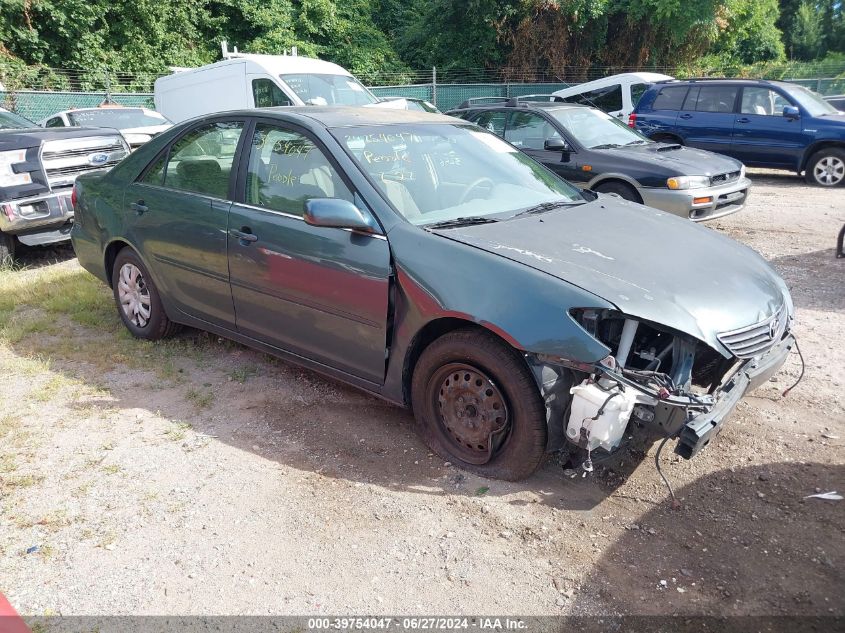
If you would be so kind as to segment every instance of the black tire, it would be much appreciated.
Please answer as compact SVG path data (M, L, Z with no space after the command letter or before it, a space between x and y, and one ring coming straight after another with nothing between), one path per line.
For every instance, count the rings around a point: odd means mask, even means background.
M476 329L461 329L446 334L429 345L421 355L413 371L412 386L412 400L417 429L422 438L435 453L465 469L486 477L515 481L529 477L538 467L544 456L547 440L545 408L537 386L521 356L491 333ZM487 425L495 422L503 431L488 435L484 445L465 447L466 437L474 433L486 434ZM462 407L466 419L457 423L465 426L453 430L449 424L456 424L456 407ZM468 404L457 404L457 394L466 393ZM484 400L487 395L486 404L472 399L475 392ZM461 376L452 387L445 387L454 376ZM486 414L497 415L500 410L505 416L492 419ZM457 390L444 397L444 389ZM471 375L474 379L463 382L465 377ZM452 399L444 406L444 398ZM475 378L488 380L477 383ZM466 433L462 440L457 437Z
M675 136L667 134L655 134L654 136L650 137L653 141L657 142L674 144L683 145L683 141L679 138Z
M615 182L607 182L596 185L593 190L597 192L617 196L630 201L638 203L642 203L642 200L634 187L625 183L613 181Z
M15 259L17 240L13 235L10 235L0 232L0 265L10 265Z
M845 184L845 150L834 147L820 149L810 157L805 170L805 179L807 183L825 187L835 187Z
M117 254L112 271L112 287L118 313L125 326L135 337L148 340L157 340L171 336L177 332L181 326L171 321L166 314L156 287L143 263L134 251L129 248L125 248ZM126 291L135 298L124 307L121 301L121 274L126 284ZM146 310L136 309L139 304L146 306Z

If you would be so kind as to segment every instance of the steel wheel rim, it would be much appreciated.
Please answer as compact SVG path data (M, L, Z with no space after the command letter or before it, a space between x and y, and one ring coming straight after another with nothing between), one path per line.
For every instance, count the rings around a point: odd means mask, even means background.
M140 268L131 263L125 263L119 271L118 290L118 297L121 309L125 317L133 324L140 328L145 327L149 322L151 315L151 309L150 292Z
M493 380L484 371L465 363L452 363L442 367L435 373L430 382L434 411L441 434L446 441L450 452L467 463L479 465L487 463L501 451L510 434L512 422L505 396Z
M816 181L824 185L830 186L838 184L845 178L845 161L835 156L826 156L818 161L814 167L814 177Z

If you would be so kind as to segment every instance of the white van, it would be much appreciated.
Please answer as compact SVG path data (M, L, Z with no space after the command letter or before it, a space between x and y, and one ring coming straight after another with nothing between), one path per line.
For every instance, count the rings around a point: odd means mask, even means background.
M289 55L268 55L228 53L224 42L223 48L224 60L194 69L180 69L155 81L154 96L156 110L175 123L200 115L236 109L296 105L343 105L362 106L378 103L378 99L345 69L338 65L322 60L298 56L295 50Z
M566 102L579 103L596 107L610 114L626 121L628 116L632 112L643 93L655 82L674 79L671 76L648 72L632 72L619 74L569 87L555 92L554 95L563 97Z

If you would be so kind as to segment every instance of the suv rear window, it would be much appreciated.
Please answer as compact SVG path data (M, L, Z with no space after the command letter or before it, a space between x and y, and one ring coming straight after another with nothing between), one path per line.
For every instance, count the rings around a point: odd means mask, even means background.
M680 110L687 91L687 86L672 86L661 88L653 103L652 109L657 110Z

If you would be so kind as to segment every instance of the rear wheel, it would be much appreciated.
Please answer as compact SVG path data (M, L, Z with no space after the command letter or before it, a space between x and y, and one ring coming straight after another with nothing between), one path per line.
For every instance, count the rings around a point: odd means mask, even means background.
M594 191L611 195L614 195L633 202L641 203L642 201L635 188L627 184L620 182L608 182L602 183L593 188Z
M826 148L819 151L812 155L807 165L805 172L805 179L810 184L814 184L826 187L832 187L840 185L845 181L845 151L838 148Z
M487 477L509 480L519 480L530 476L541 462L545 451L547 435L545 411L537 386L520 355L490 333L465 328L446 334L426 348L415 367L412 382L412 402L418 430L426 443L439 455L468 470Z
M10 235L0 232L0 265L8 265L12 263L14 259L16 250L16 238L12 235Z
M144 265L136 253L129 248L125 248L118 253L114 263L112 277L113 292L120 317L129 331L138 338L149 340L156 340L170 336L178 331L180 326L169 319L165 312L157 289Z

